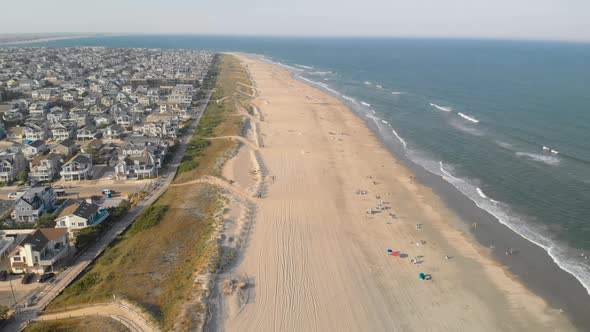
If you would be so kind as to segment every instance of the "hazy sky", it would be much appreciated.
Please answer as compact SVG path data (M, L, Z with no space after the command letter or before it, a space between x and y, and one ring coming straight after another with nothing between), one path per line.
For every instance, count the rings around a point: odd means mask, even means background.
M590 41L590 0L357 0L134 0L29 0L5 1L0 4L0 33L41 32L108 32L131 33L173 33L326 36L391 36L414 37L445 37L583 40Z

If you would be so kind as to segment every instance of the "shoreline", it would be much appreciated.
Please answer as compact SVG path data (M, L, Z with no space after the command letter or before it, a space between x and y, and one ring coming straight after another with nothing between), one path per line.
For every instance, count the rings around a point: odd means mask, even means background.
M528 289L545 300L554 308L560 310L571 319L576 326L585 329L590 329L590 317L585 309L590 307L590 296L584 286L574 275L560 267L542 247L527 239L500 222L496 217L480 207L470 198L439 176L416 164L408 158L396 152L391 142L387 142L377 135L392 154L408 168L416 176L416 180L421 184L432 189L444 203L446 207L454 212L483 250L488 251L495 261L499 265L516 280ZM517 248L519 254L508 256L504 253L513 248ZM470 225L469 220L477 220L477 226L474 230ZM370 121L364 121L371 128Z
M392 153L386 143L363 118L336 98L317 88L293 78L286 69L241 55L241 59L249 69L259 93L254 102L266 119L261 129L268 146L259 151L271 175L277 174L277 182L268 185L268 197L258 201L259 211L252 236L233 273L245 273L253 278L253 301L245 305L238 317L225 317L227 330L245 328L329 329L426 329L438 324L448 329L477 330L517 329L551 328L572 329L569 322L559 313L508 275L468 233L468 229L433 190L423 185L423 178ZM386 214L373 216L363 213L374 195L387 195L392 204L394 221L387 221ZM409 255L403 262L391 261L380 252L392 242ZM433 271L436 282L427 287L416 281L415 270ZM427 260L416 268L408 259L419 252ZM336 310L330 305L335 291L340 294L339 304L347 306ZM352 189L370 187L367 197L355 196ZM328 247L327 258L310 253ZM409 247L417 237L424 237L418 249ZM274 297L274 315L266 314ZM419 221L424 223L425 229L413 226ZM444 262L447 251L454 256ZM284 317L289 309L295 316ZM300 245L304 250L292 255ZM346 289L344 295L333 289ZM319 315L315 307L324 308ZM279 240L288 235L289 241Z
M393 156L397 160L401 162L416 178L418 183L432 190L444 203L445 207L457 215L462 224L453 226L465 227L475 241L481 246L481 250L489 253L498 265L502 267L515 280L537 295L543 298L552 307L561 311L570 318L575 325L583 329L590 329L590 319L585 308L590 308L590 295L587 289L577 277L560 266L543 247L528 239L501 222L498 218L479 206L469 197L439 175L414 162L401 151L397 145L382 135L378 125L362 112L347 104L347 100L335 91L302 77L298 77L299 69L280 63L275 63L267 58L260 59L254 59L270 63L289 71L293 79L329 95L342 103L365 124ZM504 253L516 247L519 254L508 256ZM405 147L406 143L394 130L394 134ZM477 228L470 227L473 221L477 221Z

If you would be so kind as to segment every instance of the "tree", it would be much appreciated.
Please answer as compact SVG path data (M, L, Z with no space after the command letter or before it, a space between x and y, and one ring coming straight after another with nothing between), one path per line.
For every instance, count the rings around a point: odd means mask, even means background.
M50 213L47 213L39 218L36 223L37 228L52 228L56 225L54 216Z
M3 102L11 101L17 99L25 98L26 96L25 94L21 92L8 90L2 89L0 89L0 96L1 94L0 100L5 101Z
M24 184L27 181L28 177L28 173L24 170L22 170L22 171L18 173L18 177L20 182Z
M0 318L1 320L5 320L9 317L8 316L10 309L9 307L4 305L0 305Z

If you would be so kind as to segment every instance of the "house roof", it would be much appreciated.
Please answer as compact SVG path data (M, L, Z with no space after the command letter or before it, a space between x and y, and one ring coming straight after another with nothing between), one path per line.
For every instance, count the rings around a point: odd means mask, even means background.
M25 246L26 244L30 244L33 250L36 251L40 251L46 246L49 241L49 240L38 228L37 230L27 236L20 244L20 246Z
M58 160L62 157L60 155L52 153L48 153L50 154L40 156L36 156L31 159L31 163L34 165L38 164L39 163L44 160Z
M89 164L91 163L91 159L87 156L86 155L78 154L71 160L67 163L75 162Z
M42 228L38 230L49 240L55 240L60 238L67 234L67 229L63 228Z
M12 134L21 135L24 133L24 127L10 127L9 129L8 127L8 132Z
M91 204L84 201L81 202L73 201L69 203L69 205L64 208L58 216L57 218L66 217L64 216L74 215L82 218L89 219L92 215L96 213L99 207L95 204Z
M37 229L32 233L26 236L19 244L19 246L24 246L29 243L34 251L41 251L46 246L49 241L55 240L60 238L67 234L67 229L63 228L40 228L42 229Z
M37 140L32 142L28 145L32 147L38 148L45 144L45 142L41 140Z
M76 142L70 139L65 139L58 144L61 145L65 147L70 148L74 146L75 146Z

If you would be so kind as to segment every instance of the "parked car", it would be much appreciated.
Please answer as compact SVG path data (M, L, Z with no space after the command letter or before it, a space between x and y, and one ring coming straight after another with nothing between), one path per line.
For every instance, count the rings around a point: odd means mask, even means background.
M6 270L2 270L1 272L0 270L0 281L6 281L8 277L8 272Z
M15 192L12 192L8 194L8 198L11 199L16 199L19 195L19 194Z
M26 273L21 280L22 285L23 284L27 284L31 283L32 279L34 278L35 274L31 273Z
M66 195L65 189L61 188L54 188L54 191L57 196L62 196Z
M43 283L52 279L55 277L55 273L51 272L47 273L43 273L45 274L41 275L38 281L39 283Z

